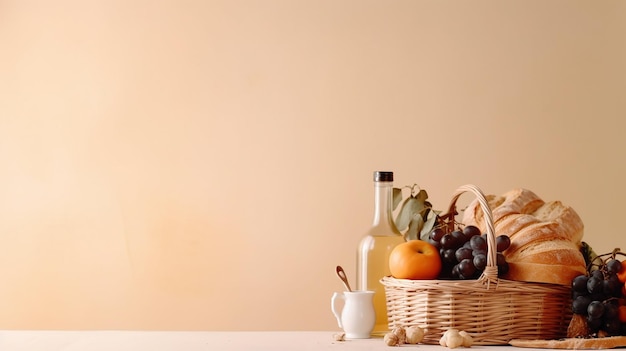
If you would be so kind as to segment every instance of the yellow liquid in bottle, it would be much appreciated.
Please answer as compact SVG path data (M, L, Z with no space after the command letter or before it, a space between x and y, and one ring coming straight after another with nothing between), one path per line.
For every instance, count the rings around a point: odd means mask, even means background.
M363 238L360 244L358 253L359 267L367 267L366 269L357 272L358 289L375 291L373 299L374 308L376 313L376 321L372 336L383 336L389 329L387 314L386 299L384 287L380 281L383 277L390 275L389 264L389 257L391 252L396 245L405 242L403 236L395 234L388 236L369 235Z

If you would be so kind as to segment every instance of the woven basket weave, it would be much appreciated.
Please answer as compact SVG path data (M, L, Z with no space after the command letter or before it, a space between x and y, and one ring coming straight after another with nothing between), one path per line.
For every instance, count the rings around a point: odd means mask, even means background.
M495 234L491 210L481 190L473 185L465 185L457 189L452 199L450 208L454 211L458 199L464 192L471 192L476 196L485 215L487 226L487 266L478 280L410 280L385 277L380 281L385 287L389 328L399 326L406 327L415 325L424 328L425 334L423 342L427 344L438 344L443 333L450 328L466 331L472 336L476 345L506 345L512 339L556 339L565 337L572 314L571 307L570 287L554 284L523 282L500 279L497 275Z

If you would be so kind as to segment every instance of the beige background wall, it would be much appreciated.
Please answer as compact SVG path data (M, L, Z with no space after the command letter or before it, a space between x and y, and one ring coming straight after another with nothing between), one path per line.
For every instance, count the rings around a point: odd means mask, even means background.
M626 244L623 232L626 162L626 1L289 1L116 1L0 1L0 328L57 329L322 330L337 329L328 305L331 293L342 288L333 270L340 263L354 278L356 244L370 224L373 204L372 170L394 170L397 185L421 184L436 207L445 208L456 186L474 182L488 193L500 193L519 186L530 188L547 200L561 200L575 208L586 224L585 239L601 253Z

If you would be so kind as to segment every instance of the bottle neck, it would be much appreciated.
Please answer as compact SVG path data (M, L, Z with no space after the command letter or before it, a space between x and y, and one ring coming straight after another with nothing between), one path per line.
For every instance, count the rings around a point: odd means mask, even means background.
M401 235L393 220L392 208L393 196L393 182L378 181L380 182L374 182L375 186L375 207L374 212L373 227L387 229L382 231L378 231L379 236L383 233L389 233L386 235Z

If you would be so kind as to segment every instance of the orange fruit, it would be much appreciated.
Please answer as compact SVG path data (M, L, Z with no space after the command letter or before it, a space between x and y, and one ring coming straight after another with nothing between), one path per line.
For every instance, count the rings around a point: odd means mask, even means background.
M389 261L389 266L392 276L398 279L411 279L415 280L420 279L426 280L431 279L436 279L441 271L442 264L438 249L428 242L421 240L410 240L396 246L390 254Z
M619 319L621 323L626 323L626 306L622 306L624 305L618 307L618 311Z
M621 265L621 269L620 270L617 274L617 276L620 282L625 283L626 283L626 261L623 261Z

